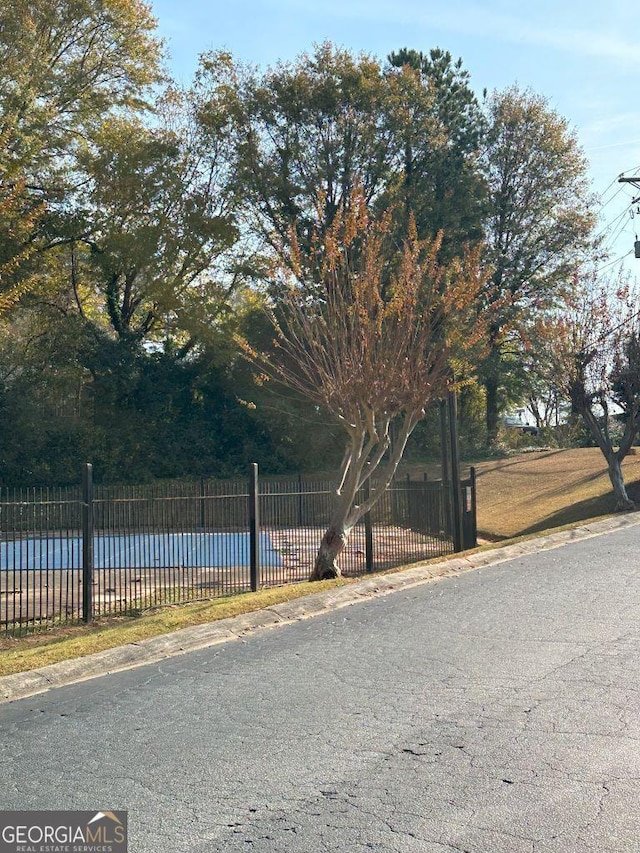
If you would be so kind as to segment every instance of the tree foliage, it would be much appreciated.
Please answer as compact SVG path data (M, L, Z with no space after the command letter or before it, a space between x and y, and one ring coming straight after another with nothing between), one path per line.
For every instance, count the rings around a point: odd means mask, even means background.
M161 44L155 33L155 22L147 5L139 0L55 0L33 3L26 0L4 0L0 6L0 104L3 131L13 132L8 147L11 158L19 161L37 177L49 168L59 168L58 158L68 158L71 143L90 135L92 130L105 116L123 108L138 109L144 105L149 86L160 79Z
M573 411L579 415L605 458L618 509L625 510L634 506L626 491L621 464L631 449L640 427L640 329L638 321L638 298L625 287L619 287L616 291L587 277L576 289L560 313L541 321L545 336L554 340L554 356L550 381L563 392ZM612 427L621 421L621 430L617 436Z
M442 229L449 254L460 254L462 241L477 241L481 233L479 211L483 188L476 166L482 119L461 64L452 64L450 55L436 50L416 68L399 53L386 68L372 56L357 56L323 43L314 52L260 74L227 61L226 73L221 75L219 54L205 59L204 70L209 73L214 106L224 97L234 113L238 176L256 232L281 254L293 227L301 258L312 256L311 237L328 231L338 211L348 204L355 186L359 184L367 203L381 212L393 206L397 213L398 239L405 238L411 217L416 224L419 236L434 238Z
M487 107L489 125L484 165L489 194L485 228L487 247L486 259L494 270L487 293L477 306L489 320L486 354L480 364L480 374L487 394L487 428L490 439L495 438L501 394L509 368L509 354L526 347L527 335L522 321L552 305L559 303L570 288L576 271L584 261L593 219L586 175L587 165L576 138L565 120L550 108L546 99L531 92L512 87L491 97Z
M589 219L583 160L568 127L540 97L514 89L493 97L483 112L461 61L438 48L424 53L404 48L383 61L324 44L288 63L263 71L242 67L223 51L204 56L192 85L183 89L165 78L163 50L149 6L141 0L0 0L0 371L2 476L68 480L75 451L94 458L96 475L110 478L125 470L144 479L181 470L235 472L264 441L271 468L318 466L331 457L339 424L368 424L380 441L369 455L352 459L345 482L362 480L377 452L387 461L389 424L395 421L401 444L420 418L409 389L443 389L427 341L452 356L454 331L440 317L457 315L461 330L491 321L483 341L449 365L467 384L470 411L476 419L481 394L471 384L479 374L494 418L503 400L526 390L520 352L537 332L536 316L562 294L574 266L575 244L585 245ZM304 387L278 389L255 380L239 356L233 335L239 330L270 363L292 370L298 356L279 337L276 348L256 316L262 300L270 301L290 346L308 336L317 362ZM475 278L479 298L460 313L446 302L461 282ZM479 244L487 238L482 265L494 271L492 283L479 273ZM321 374L321 348L341 368ZM329 309L344 321L330 330L320 322ZM369 390L367 411L356 400ZM292 293L305 312L294 315ZM379 367L388 360L396 380ZM347 330L361 350L351 350Z
M348 436L331 524L323 539L313 575L314 579L340 574L336 561L355 523L373 506L390 483L412 431L425 414L425 406L442 396L451 382L451 357L464 346L470 346L477 330L470 310L481 283L477 252L468 252L463 259L442 265L439 261L440 240L419 241L414 225L400 248L393 241L392 214L372 219L364 193L355 189L348 203L338 211L330 228L314 244L314 260L321 286L314 290L307 278L306 266L298 263L294 235L292 274L280 268L283 284L278 301L270 312L277 336L277 349L272 357L250 350L248 355L274 377L332 414ZM366 482L371 483L370 497L356 506L356 495ZM391 440L391 423L396 424L393 444Z
M155 22L147 6L139 0L63 0L30 2L1 0L0 11L0 200L11 208L12 220L10 227L4 226L3 256L10 255L10 275L3 278L0 287L11 303L12 296L38 284L33 269L43 250L64 238L62 220L67 220L84 183L77 169L78 146L90 144L95 132L106 117L122 110L136 110L145 106L149 87L160 80L161 45L155 34Z
M211 302L223 302L233 288L233 278L224 283L226 269L219 263L238 237L234 219L234 197L229 185L223 139L202 131L195 118L189 94L171 90L159 105L157 126L150 128L135 119L115 118L105 122L95 134L94 144L78 158L87 180L81 226L76 243L85 249L84 272L102 301L111 330L120 337L143 341L154 337L160 326L187 330L191 291L196 290L201 309Z
M450 253L459 253L461 244L481 241L486 191L483 177L478 167L481 148L486 128L486 120L470 84L470 77L460 59L454 62L449 52L434 48L427 54L404 48L389 55L389 81L399 92L392 96L391 122L394 136L401 147L401 191L407 213L415 218L419 234L424 237L442 232ZM395 75L392 69L401 69Z
M295 227L297 244L302 248L308 246L310 236L318 227L329 228L337 211L349 201L357 176L361 176L363 192L369 202L379 193L391 165L391 142L384 124L384 96L382 71L378 62L370 57L355 57L324 43L311 55L304 55L293 64L282 64L260 75L232 65L227 69L232 81L224 81L225 91L230 92L236 116L236 142L239 182L245 192L254 226L263 238L282 246L288 241L290 229ZM319 197L323 200L319 210L317 202ZM216 80L218 93L222 84Z

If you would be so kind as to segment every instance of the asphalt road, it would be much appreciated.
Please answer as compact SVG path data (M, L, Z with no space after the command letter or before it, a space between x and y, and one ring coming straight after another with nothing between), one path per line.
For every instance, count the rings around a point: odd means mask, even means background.
M372 851L502 853L632 853L640 850L640 575L637 526L631 528L389 595L309 620L251 634L245 641L227 643L152 665L60 689L0 707L0 807L18 809L128 809L131 853L247 852L296 853Z

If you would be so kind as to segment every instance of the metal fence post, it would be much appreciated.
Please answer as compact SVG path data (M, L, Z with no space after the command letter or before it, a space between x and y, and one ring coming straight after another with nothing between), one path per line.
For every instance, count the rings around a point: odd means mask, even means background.
M365 568L366 572L372 572L374 567L373 542L373 535L371 513L369 510L364 516L365 546ZM369 500L371 488L369 479L367 479L365 486L365 500Z
M454 526L452 517L453 513L451 489L449 483L449 435L447 419L447 400L442 398L439 402L440 440L441 448L441 469L443 524L445 535L453 537L453 530Z
M251 463L250 467L249 490L249 521L250 543L250 587L253 592L257 591L259 587L260 561L260 552L259 531L260 527L259 514L259 500L258 467L257 463Z
M298 523L301 528L304 523L304 517L303 508L304 504L303 485L302 472L298 472L298 494Z
M447 401L442 398L439 402L440 428L441 450L441 475L442 481L446 483L449 479L449 456L448 439L447 416Z
M83 468L82 487L83 496L82 503L82 535L83 539L82 552L82 618L85 623L91 622L93 617L93 582L94 564L93 541L93 487L92 464L86 462Z
M204 477L200 477L200 488L199 511L199 526L201 531L204 532L206 529L206 522L205 499L206 492L205 489L205 482Z
M463 550L463 519L460 480L459 451L458 444L457 417L457 399L455 391L449 391L447 395L447 402L449 418L451 469L452 511L452 527L454 551L459 552Z

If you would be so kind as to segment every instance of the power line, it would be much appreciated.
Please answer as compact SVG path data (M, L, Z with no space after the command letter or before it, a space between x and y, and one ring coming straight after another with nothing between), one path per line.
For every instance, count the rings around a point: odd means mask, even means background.
M600 193L598 193L599 198L600 197L604 197L610 188L617 182L617 178L614 178L606 188Z
M640 171L640 163L636 167L625 170L616 177L615 176L605 189L600 192L596 193L596 195L600 201L601 206L605 206L617 196L625 187L619 187L612 197L606 202L603 201L607 193L616 183L620 183L620 178L622 178L629 172L636 172Z
M636 172L640 170L640 164L638 164L638 165L632 168L625 170L624 171L620 173L619 178L624 176L627 172Z
M640 176L636 175L632 177L626 177L620 176L618 180L620 184L626 183L632 185L636 190L640 190ZM636 202L640 201L640 196L632 200L631 204L635 204Z
M640 310L639 310L613 328L604 333L600 337L596 339L595 343L599 343L605 340L609 336L613 334L624 327L628 325L640 317Z
M594 271L594 274L597 274L619 262L623 261L628 255L632 254L634 250L630 250L617 258L607 263L598 269Z
M609 236L602 242L604 246L613 244L621 235L629 225L631 221L628 217L628 213L629 212L625 211L625 216L620 218L620 221L617 226L615 230L611 232Z
M615 200L620 193L624 191L624 186L620 186L614 194L605 202L600 202L600 213L613 201Z
M602 209L612 202L620 193L624 191L624 186L619 186L616 190L606 201L604 200L607 194L612 187L618 182L618 178L615 178L612 182L602 194L596 194L599 202L600 208Z
M609 236L605 238L604 245L613 244L621 235L625 229L625 218L629 212L629 208L634 204L640 200L640 198L632 198L630 203L626 207L613 221L604 225L596 234L594 239L601 237L605 232L609 231ZM632 184L636 189L640 190L640 176L626 176L624 171L619 176L610 183L603 193L603 197L617 181L620 185L618 189L606 202L602 201L600 205L600 216L605 208L624 190L624 184ZM640 163L637 167L625 171L636 173L640 168ZM631 219L634 215L631 211ZM602 269L606 268L607 264Z
M608 230L616 227L618 222L629 216L628 205L624 210L609 223L605 225L594 235L594 239L596 239L606 232Z

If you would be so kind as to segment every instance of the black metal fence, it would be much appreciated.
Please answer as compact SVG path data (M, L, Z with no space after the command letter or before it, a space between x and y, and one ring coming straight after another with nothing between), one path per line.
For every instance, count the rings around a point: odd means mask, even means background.
M257 480L257 465L248 480L171 482L140 486L92 486L91 466L85 466L82 488L0 490L0 631L16 633L57 624L89 621L95 617L131 613L162 604L205 599L306 580L311 572L319 543L332 515L333 484L305 477ZM475 476L472 468L470 479L462 481L456 496L450 482L396 479L371 512L354 528L339 562L344 574L352 576L440 556L475 545Z

